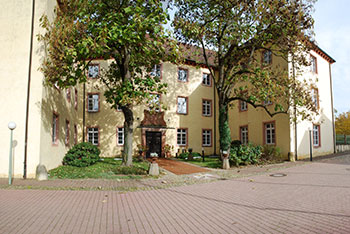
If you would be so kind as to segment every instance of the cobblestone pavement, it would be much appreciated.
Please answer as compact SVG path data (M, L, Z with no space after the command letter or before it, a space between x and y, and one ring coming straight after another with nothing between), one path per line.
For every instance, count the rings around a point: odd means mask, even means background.
M217 179L210 182L133 192L124 192L108 190L93 191L46 190L10 189L6 188L0 189L0 233L350 233L350 155L344 155L328 159L311 162L301 162L287 166L282 165L278 170L274 166L264 167L250 167L239 171L235 169L228 172L216 171L211 176L218 175ZM209 175L198 174L193 176L204 178ZM269 176L278 173L279 177Z

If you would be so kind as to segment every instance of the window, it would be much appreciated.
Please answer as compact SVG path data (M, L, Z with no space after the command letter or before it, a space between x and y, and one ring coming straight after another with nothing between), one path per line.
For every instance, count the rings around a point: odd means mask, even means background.
M90 64L88 67L88 78L96 79L99 76L100 68L99 64Z
M317 61L316 57L315 57L312 55L310 55L310 71L314 73L317 73Z
M275 143L275 126L274 122L270 122L272 123L265 123L264 126L264 134L265 144L272 145L276 144Z
M247 143L248 145L248 126L244 126L240 127L240 139L241 143L246 145Z
M313 125L313 146L316 147L320 147L320 125Z
M272 52L269 50L265 50L262 55L262 61L264 65L268 65L272 64Z
M188 112L188 98L186 97L177 97L177 113L180 114L185 114L185 116Z
M66 120L65 131L65 145L68 145L69 143L69 137L70 133L69 128L69 122L70 121Z
M88 142L92 143L94 145L99 145L99 129L96 127L91 127L87 129L87 138Z
M211 100L207 100L203 99L202 102L202 115L205 116L211 116L211 105L212 101Z
M151 72L150 71L150 75L156 77L161 78L161 65L159 64L156 65L155 64Z
M248 107L247 102L240 100L239 103L239 110L242 111L247 111Z
M98 112L99 110L99 94L88 94L88 99L87 103L88 107L88 112Z
M202 84L206 86L211 86L211 77L209 73L203 73L202 76Z
M189 81L188 80L188 71L187 69L179 68L178 71L178 81L185 82Z
M318 90L317 88L312 88L311 94L312 96L312 102L313 102L316 109L320 108L319 107L319 103Z
M148 103L149 107L150 110L154 110L158 112L160 111L160 94L151 94L150 96L151 98Z
M58 114L54 113L53 112L52 127L52 144L57 144L58 142L58 127L59 121L58 123L59 117L58 119Z
M75 96L74 103L74 107L77 111L78 103L78 91L75 87L75 91L74 96Z
M74 144L76 145L78 140L77 137L78 137L77 126L75 123L74 128Z
M117 144L120 145L124 145L124 128L122 127L118 127L117 130Z
M68 88L66 90L66 97L68 102L72 101L71 100L71 90L72 89Z
M208 129L204 129L206 130L202 130L202 146L206 147L210 147L211 145L211 141L212 131Z
M177 129L177 145L182 146L186 146L187 144L187 129Z

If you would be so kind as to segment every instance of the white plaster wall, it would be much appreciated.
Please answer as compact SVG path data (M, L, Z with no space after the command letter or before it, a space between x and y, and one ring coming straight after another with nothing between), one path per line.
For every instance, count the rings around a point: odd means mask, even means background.
M333 136L332 109L331 100L330 73L329 68L329 62L327 61L314 51L311 51L311 54L316 57L317 61L317 74L313 74L310 72L306 73L302 78L307 78L311 77L315 82L318 89L319 99L319 113L315 115L313 121L306 121L298 122L297 126L298 158L308 158L310 155L310 145L309 134L308 130L313 128L313 124L319 124L321 129L321 146L316 148L312 147L313 152L313 156L324 155L333 153L334 149ZM293 132L290 136L294 136L294 128L291 124ZM291 142L294 146L294 138Z

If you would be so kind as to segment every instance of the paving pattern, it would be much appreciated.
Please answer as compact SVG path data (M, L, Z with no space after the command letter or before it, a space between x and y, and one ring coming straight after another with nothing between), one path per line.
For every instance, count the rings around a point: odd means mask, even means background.
M0 190L0 233L350 233L350 154L339 157L285 168L273 172L286 173L286 177L271 177L272 172L261 173L255 176L243 177L198 184L153 190L121 193L117 191L73 191L51 190L22 190L4 189Z
M210 171L206 169L201 167L196 166L192 164L182 162L174 160L159 158L157 161L160 167L164 168L164 169L173 173L177 175L190 174L202 172L208 172Z

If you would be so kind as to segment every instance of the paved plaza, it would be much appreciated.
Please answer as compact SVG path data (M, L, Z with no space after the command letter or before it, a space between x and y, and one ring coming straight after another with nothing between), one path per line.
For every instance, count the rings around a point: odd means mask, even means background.
M246 169L234 169L228 172L213 172L212 176L201 174L192 175L191 183L172 183L171 179L165 188L160 187L167 181L157 180L150 180L139 191L113 191L116 182L104 181L87 181L81 189L73 184L82 182L61 181L40 183L28 180L24 182L15 182L13 187L4 186L4 180L0 181L0 233L350 233L350 155L343 155L327 159L310 162L291 163L278 167L250 167ZM89 183L101 184L96 191L88 190ZM192 182L197 178L210 178L198 183ZM270 176L277 173L277 177ZM55 187L55 183L62 183ZM64 185L70 183L69 187Z

